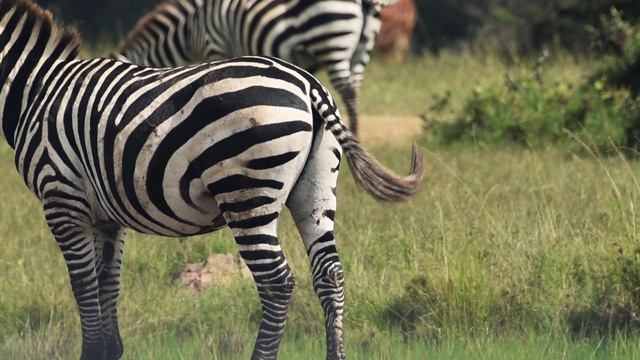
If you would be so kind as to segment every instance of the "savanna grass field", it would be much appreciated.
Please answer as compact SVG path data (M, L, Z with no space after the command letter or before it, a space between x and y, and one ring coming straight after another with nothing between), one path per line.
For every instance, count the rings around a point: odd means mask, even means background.
M367 69L362 90L362 141L380 162L400 173L408 172L411 143L415 138L427 160L422 191L407 203L379 204L355 185L345 164L339 181L336 237L346 279L344 335L347 354L352 359L637 359L640 353L640 165L636 158L615 147L605 153L592 146L591 139L566 131L566 146L493 145L478 140L449 144L434 140L434 122L464 117L474 96L494 86L502 86L513 72L517 76L533 71L534 58L504 57L482 49L466 48L390 61L375 58ZM119 314L126 359L249 359L260 319L260 305L253 281L240 279L226 285L214 285L194 295L176 276L186 264L204 261L210 254L231 252L240 261L229 230L204 236L175 239L146 236L130 231L125 249ZM79 319L63 258L44 221L41 207L14 170L12 150L3 142L0 146L0 171L3 175L0 203L0 359L73 359L81 352ZM280 353L280 359L323 359L325 354L323 313L313 290L308 258L290 216L285 211L280 228L281 243L298 281ZM574 88L585 82L596 66L594 59L555 47L544 66L545 84L555 89L557 83ZM546 101L520 109L521 120L539 117ZM88 43L82 57L107 55L108 51ZM561 102L554 114L563 112ZM328 85L325 73L319 78Z

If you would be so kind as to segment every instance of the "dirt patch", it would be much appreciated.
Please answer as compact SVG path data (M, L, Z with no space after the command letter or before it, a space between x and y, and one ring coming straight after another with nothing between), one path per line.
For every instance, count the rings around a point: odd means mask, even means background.
M424 123L420 117L414 116L376 116L362 115L359 121L359 136L362 142L366 145L370 145L384 143L396 145L401 145L410 143L418 137L422 131Z
M197 293L209 286L213 284L221 284L225 285L241 279L251 278L251 273L246 265L243 261L237 261L231 253L224 254L215 254L211 256L203 263L190 264L178 274L179 280L186 284L193 293Z

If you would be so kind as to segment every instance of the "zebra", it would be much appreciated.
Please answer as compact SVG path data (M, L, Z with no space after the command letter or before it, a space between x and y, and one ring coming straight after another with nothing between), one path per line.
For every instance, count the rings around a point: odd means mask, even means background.
M241 255L253 275L263 313L251 359L275 359L281 342L295 280L277 238L280 213L288 206L308 254L315 290L325 313L327 359L345 359L343 339L344 273L337 251L334 230L337 180L343 151L357 183L379 201L402 201L410 198L420 187L423 170L423 156L414 143L411 169L405 177L396 175L373 159L341 121L340 114L328 90L310 73L275 57L248 56L183 67L156 69L104 58L82 60L77 56L81 45L77 31L56 22L50 13L27 0L0 0L0 126L2 136L15 152L15 167L30 191L41 201L45 219L66 261L71 286L80 315L82 335L81 359L120 359L124 352L116 312L126 231L174 237L204 234L229 226Z
M120 47L111 57L121 60L147 66L164 67L184 65L200 61L209 61L244 55L266 55L275 56L314 72L322 68L326 69L333 87L339 92L347 108L351 132L358 135L358 122L360 89L365 68L370 60L370 55L381 26L379 15L381 7L393 4L394 0L176 0L168 0L140 19Z

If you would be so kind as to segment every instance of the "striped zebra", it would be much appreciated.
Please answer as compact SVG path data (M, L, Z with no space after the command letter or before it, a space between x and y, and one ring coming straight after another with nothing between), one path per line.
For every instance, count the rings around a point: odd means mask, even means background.
M289 208L310 258L314 288L326 315L327 359L345 359L342 331L344 273L336 249L334 226L338 172L343 150L357 182L374 197L383 201L404 201L418 190L423 169L421 156L414 144L412 170L404 178L395 175L374 160L342 123L336 105L327 91L311 74L277 58L245 57L177 68L153 69L109 59L79 60L80 41L76 31L57 24L49 13L27 0L0 0L0 126L3 136L15 152L15 164L26 185L42 201L45 219L65 258L75 299L79 309L82 332L82 359L118 359L124 354L117 319L117 302L126 228L149 234L177 237L208 233L229 226L241 254L252 273L262 306L262 317L251 359L276 359L295 281L278 241L278 220L285 205Z
M124 61L147 66L164 67L184 65L200 61L210 61L245 55L260 55L275 56L314 72L322 68L327 70L332 84L340 94L347 108L350 122L350 130L356 135L358 131L359 93L363 75L381 25L379 14L381 6L390 5L394 0L168 0L141 19L117 52L111 57Z

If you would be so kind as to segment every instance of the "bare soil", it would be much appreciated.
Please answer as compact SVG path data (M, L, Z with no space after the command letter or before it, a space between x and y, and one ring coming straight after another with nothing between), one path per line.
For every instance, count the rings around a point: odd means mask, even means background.
M251 273L245 263L237 260L230 252L225 254L216 254L212 255L205 261L201 263L189 264L178 274L179 280L186 284L193 293L197 293L213 284L228 284L239 279L244 279L251 278Z
M359 120L359 136L361 140L365 145L384 144L401 145L410 143L420 135L424 124L422 119L416 116L377 116L363 115Z

